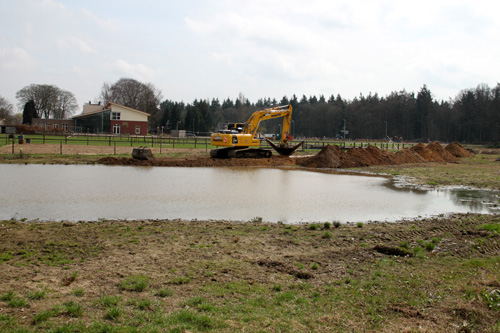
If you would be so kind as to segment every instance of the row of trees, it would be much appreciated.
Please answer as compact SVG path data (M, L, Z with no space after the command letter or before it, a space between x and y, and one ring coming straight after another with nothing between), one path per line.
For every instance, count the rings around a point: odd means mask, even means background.
M353 99L348 100L339 95L331 95L327 98L323 95L298 98L295 94L290 98L285 96L280 100L265 98L258 99L256 103L251 103L241 92L235 100L228 99L196 100L190 103L167 100L162 101L161 91L152 84L145 84L129 78L123 78L112 84L104 82L98 101L116 103L149 113L150 132L155 132L182 129L204 135L208 134L225 122L244 122L257 110L271 106L291 104L293 109L292 135L302 137L340 137L367 139L378 139L386 137L398 137L407 140L426 140L480 142L500 142L500 84L493 88L485 84L460 91L456 97L447 101L437 101L428 87L424 85L418 92L396 91L384 97L379 97L377 93L366 96L361 94ZM78 108L73 94L51 85L37 85L33 84L18 91L16 95L21 105L24 104L25 122L30 122L30 117L63 118L68 116ZM279 133L281 118L262 122L259 131L265 133ZM1 119L12 112L12 107L1 97L0 102Z
M254 111L271 106L291 104L293 108L292 135L303 137L344 137L344 126L348 133L345 137L353 139L378 139L387 137L421 141L437 140L441 141L482 142L500 142L500 83L492 89L484 83L474 88L462 90L455 98L448 101L437 101L428 87L424 85L418 93L404 91L394 92L383 98L371 93L367 96L360 95L352 100L347 100L338 95L332 95L327 99L324 95L298 98L295 94L290 98L284 97L279 101L269 98L261 98L254 105L241 95L234 101L227 99L220 103L219 99L205 100L195 100L191 105L168 100L161 103L160 108L162 115L160 123L152 124L152 129L161 126L171 129L179 128L200 133L210 132L226 121L245 122ZM259 131L266 133L278 133L280 129L281 119L267 121L261 124Z

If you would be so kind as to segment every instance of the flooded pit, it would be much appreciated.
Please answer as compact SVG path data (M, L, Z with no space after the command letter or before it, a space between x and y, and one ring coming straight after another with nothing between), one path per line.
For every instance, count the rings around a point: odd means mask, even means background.
M396 187L390 178L347 175L291 169L249 168L216 168L130 167L90 165L0 165L2 190L0 196L0 219L81 220L116 219L218 219L247 221L260 216L264 221L290 223L335 221L346 222L388 221L458 212L489 213L498 213L498 192L474 190L422 190Z

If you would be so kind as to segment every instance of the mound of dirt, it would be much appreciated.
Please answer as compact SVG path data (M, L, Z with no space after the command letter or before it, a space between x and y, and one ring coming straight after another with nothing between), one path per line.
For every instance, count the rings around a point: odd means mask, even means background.
M297 159L297 164L304 167L311 168L340 168L345 166L342 160L344 153L339 146L333 145L327 145L317 154L311 157L301 158Z
M387 151L383 151L373 145L366 148L351 148L345 152L336 145L327 145L316 155L310 157L297 159L297 164L304 167L315 168L337 168L360 167L375 165L386 165L395 164L393 157L394 154Z
M297 159L297 164L304 167L315 168L338 168L361 167L376 165L387 165L434 162L455 162L459 160L438 143L432 143L427 146L421 143L409 149L404 149L395 153L379 149L373 145L366 148L351 148L345 152L337 146L325 146L317 155L305 158Z
M427 161L414 151L406 148L396 152L394 155L394 160L395 164L402 164L421 163L426 163Z
M420 143L410 149L415 152L428 162L455 162L459 160L447 151L437 142L434 142L427 145L427 146L422 143Z
M470 152L457 142L455 142L448 144L445 148L446 152L447 151L454 156L458 158L465 157L471 157L472 155L472 153Z

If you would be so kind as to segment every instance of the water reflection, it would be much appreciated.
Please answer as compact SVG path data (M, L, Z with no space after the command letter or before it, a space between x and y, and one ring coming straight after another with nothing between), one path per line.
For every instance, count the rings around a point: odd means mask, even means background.
M2 185L0 197L0 218L56 220L139 219L212 219L249 220L255 217L261 217L267 221L291 223L319 221L329 221L354 222L376 220L394 221L404 218L459 212L491 213L498 211L498 192L488 191L436 190L431 191L396 187L391 179L380 177L368 177L289 169L237 168L166 168L152 167L146 168L109 166L61 165L0 165Z

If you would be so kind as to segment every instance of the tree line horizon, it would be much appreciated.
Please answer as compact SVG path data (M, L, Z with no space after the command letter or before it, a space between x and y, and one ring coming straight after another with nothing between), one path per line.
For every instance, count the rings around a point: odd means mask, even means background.
M245 122L254 111L275 106L291 104L293 108L291 134L295 137L337 138L356 139L398 139L406 141L430 141L480 143L500 143L500 83L493 88L483 83L474 88L462 89L455 98L445 101L435 100L431 91L425 83L417 93L404 90L394 91L383 97L371 92L366 96L361 93L350 101L339 94L331 94L328 98L323 95L281 97L279 101L271 97L260 98L253 104L241 93L233 100L229 97L221 101L217 98L207 99L195 99L191 104L167 99L162 101L161 91L150 83L146 84L127 78L122 78L113 84L105 83L97 100L104 103L113 102L149 113L149 132L154 133L167 133L171 130L184 130L199 135L207 135L228 122ZM16 95L21 103L25 102L25 111L33 117L50 116L45 103L37 100L36 105L45 105L45 110L33 110L33 96L25 92L38 85L31 85L22 89ZM273 119L261 123L258 130L263 133L279 133L282 119ZM69 92L48 85L68 97ZM66 114L71 114L71 110L67 109ZM62 110L59 102L58 111ZM344 129L348 132L345 136Z

